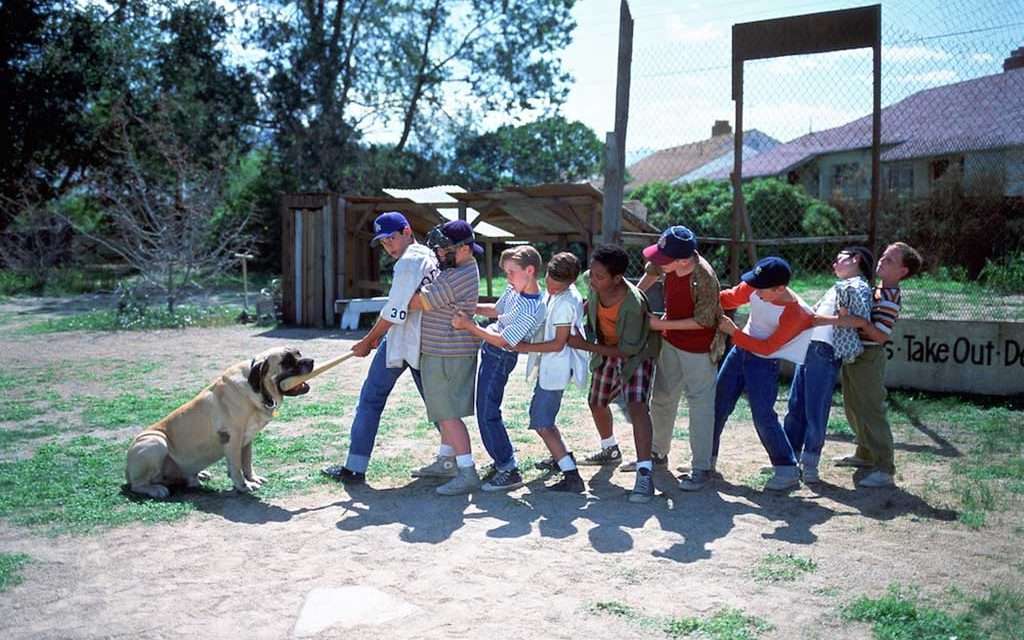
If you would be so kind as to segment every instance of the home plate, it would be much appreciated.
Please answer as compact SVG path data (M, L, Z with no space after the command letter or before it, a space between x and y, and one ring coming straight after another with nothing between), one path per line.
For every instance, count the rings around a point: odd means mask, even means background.
M294 629L294 635L300 637L314 635L332 626L345 627L380 624L418 612L419 608L372 587L358 586L348 586L337 588L317 588L310 591L307 595Z

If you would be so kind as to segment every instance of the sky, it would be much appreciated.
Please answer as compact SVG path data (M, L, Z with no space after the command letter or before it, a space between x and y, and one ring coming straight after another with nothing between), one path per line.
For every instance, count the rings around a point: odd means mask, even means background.
M635 22L629 122L627 129L627 158L632 161L654 150L708 138L714 119L734 120L734 106L730 94L731 25L738 23L869 5L876 3L794 0L630 0L630 7ZM923 89L1002 71L1002 62L1013 48L1024 46L1024 0L900 0L882 3L883 35L883 106ZM871 53L869 49L746 63L744 129L756 128L782 141L815 131L839 125L871 112ZM581 0L572 11L577 23L574 40L562 57L574 80L562 114L589 125L601 138L613 128L619 0Z

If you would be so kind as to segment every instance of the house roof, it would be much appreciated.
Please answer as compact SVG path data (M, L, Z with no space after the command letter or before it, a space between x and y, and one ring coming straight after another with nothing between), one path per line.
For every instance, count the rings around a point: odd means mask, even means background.
M1024 68L919 91L881 110L881 161L889 161L1024 145ZM743 173L744 178L779 175L821 154L867 148L871 146L872 118L871 114L832 129L807 134L787 143L775 147L744 162ZM728 178L728 171L718 171L713 178Z
M632 189L654 181L670 182L695 171L706 164L732 153L733 145L733 133L719 135L703 140L656 151L631 165L626 169L631 179L626 188ZM757 130L753 129L744 133L744 145L760 152L778 145L779 141Z

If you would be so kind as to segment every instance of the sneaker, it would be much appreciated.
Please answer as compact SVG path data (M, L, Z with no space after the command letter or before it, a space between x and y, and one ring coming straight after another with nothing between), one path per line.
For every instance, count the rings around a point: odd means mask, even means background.
M417 470L411 471L411 476L415 478L454 478L457 474L456 462L454 456L437 456L435 461Z
M682 475L679 481L679 486L682 491L699 491L713 481L712 472L707 470L693 470L692 472Z
M491 480L499 472L492 462L485 467L483 468L483 472L480 476L481 483L485 483Z
M776 470L774 476L768 480L765 485L765 490L774 491L788 491L798 487L800 483L799 473L787 472L781 473Z
M343 465L332 465L321 470L322 474L332 479L347 485L359 485L365 483L365 472L356 472L348 469Z
M651 461L655 469L668 469L668 455L660 455L656 452L652 452L651 457ZM619 467L619 472L635 472L637 461L631 461Z
M446 483L437 487L435 491L441 495L454 496L468 494L480 487L480 479L474 466L458 468L455 476Z
M547 487L551 491L580 494L585 492L585 485L577 469L575 469L564 472L562 478L556 483Z
M618 464L621 460L621 452L617 444L609 447L603 448L599 451L584 458L578 465L595 466L602 466L612 464Z
M883 471L876 469L857 482L857 486L867 488L879 488L894 487L895 483L892 475Z
M545 459L534 463L534 469L544 472L551 473L559 471L559 467L557 462L552 456Z
M849 456L844 456L833 458L833 465L839 467L856 467L861 468L873 466L871 462L854 455L847 455Z
M806 466L802 468L801 473L802 479L805 484L812 484L821 482L818 468Z
M650 502L654 495L654 481L653 474L650 470L641 468L637 470L634 488L628 497L629 502L636 503L646 503Z
M514 468L509 470L496 472L491 479L481 486L482 490L488 492L509 491L523 486L524 482L518 469Z

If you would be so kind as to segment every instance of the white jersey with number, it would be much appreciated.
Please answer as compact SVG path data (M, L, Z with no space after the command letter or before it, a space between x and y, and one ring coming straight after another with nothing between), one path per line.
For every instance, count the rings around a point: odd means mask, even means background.
M395 264L392 284L387 302L380 316L393 324L386 335L386 365L390 368L397 368L406 364L419 370L422 311L408 309L410 300L423 284L432 282L438 273L437 261L434 252L425 246L414 242L405 251Z

